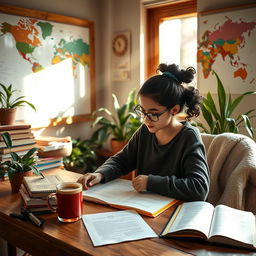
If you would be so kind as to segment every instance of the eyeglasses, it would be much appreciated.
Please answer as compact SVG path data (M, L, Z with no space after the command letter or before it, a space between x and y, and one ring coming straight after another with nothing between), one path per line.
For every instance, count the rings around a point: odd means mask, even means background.
M168 108L165 110L159 113L152 113L148 112L148 113L144 111L140 105L136 105L134 109L134 112L140 117L144 119L146 116L150 121L155 122L157 122L158 121L160 116L169 110Z

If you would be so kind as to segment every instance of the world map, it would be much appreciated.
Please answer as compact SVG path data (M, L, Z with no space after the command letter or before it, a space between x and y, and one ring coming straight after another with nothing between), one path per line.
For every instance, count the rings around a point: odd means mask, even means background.
M66 23L54 16L54 21L44 20L34 17L29 17L0 13L0 82L7 85L12 84L15 91L15 96L21 95L25 95L27 101L33 103L36 108L36 112L26 106L17 109L17 121L25 120L34 127L41 127L52 125L53 120L62 120L62 118L70 118L69 122L72 122L74 116L82 116L91 112L91 97L92 77L94 50L91 39L93 34L90 21L82 20L77 23L86 25L79 25L71 19L66 19Z
M234 20L227 16L225 16L225 21L220 24L219 22L214 24L213 29L208 29L204 31L202 35L199 39L198 44L197 61L201 66L204 78L207 79L209 75L214 67L217 58L221 57L222 60L225 64L230 65L234 68L232 72L234 78L239 78L244 81L248 78L248 74L256 71L255 66L251 67L246 59L246 55L240 53L242 49L247 47L248 40L253 40L255 45L256 41L255 32L253 38L251 33L256 31L256 22L248 22L241 19ZM255 75L247 82L251 84L255 81ZM207 25L208 20L204 20L202 25ZM251 70L248 70L249 66Z
M37 72L42 70L46 67L40 62L40 54L36 56L35 51L41 50L37 48L46 46L51 40L53 42L52 49L53 49L51 58L47 64L56 64L68 58L72 58L72 63L73 71L75 71L78 63L82 64L83 66L90 65L89 56L90 53L89 48L89 44L85 43L82 38L73 38L71 35L68 39L62 38L54 38L53 31L54 24L46 22L31 18L22 18L18 20L17 24L12 24L5 22L0 23L0 29L1 33L0 36L3 36L10 32L15 41L15 46L18 52L23 59L31 64L31 68L33 72ZM59 30L60 35L63 31Z

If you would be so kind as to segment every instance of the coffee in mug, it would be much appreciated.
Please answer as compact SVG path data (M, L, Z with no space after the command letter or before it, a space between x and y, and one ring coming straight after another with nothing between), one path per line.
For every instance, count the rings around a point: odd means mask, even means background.
M64 222L74 222L80 219L81 219L83 208L82 186L80 183L74 182L65 182L58 184L56 188L56 193L52 193L47 197L49 207L53 212L57 212L59 221ZM51 205L51 201L50 199L55 197L57 200L57 207Z

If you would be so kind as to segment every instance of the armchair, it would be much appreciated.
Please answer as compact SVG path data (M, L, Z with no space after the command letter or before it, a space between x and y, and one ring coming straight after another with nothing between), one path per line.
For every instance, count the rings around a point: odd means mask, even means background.
M214 205L222 204L242 210L250 211L256 214L256 143L251 139L245 135L230 133L223 133L218 135L202 134L202 140L206 149L207 159L210 171L210 181L211 179L210 189L208 197L208 201Z

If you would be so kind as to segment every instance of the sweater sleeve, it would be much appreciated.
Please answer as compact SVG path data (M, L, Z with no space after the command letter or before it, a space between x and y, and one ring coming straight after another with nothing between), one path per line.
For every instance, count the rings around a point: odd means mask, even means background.
M113 156L106 160L106 162L98 168L95 172L99 172L103 174L104 176L104 182L107 182L114 179L126 174L127 174L135 169L136 169L137 154L138 146L138 142L141 130L141 128L139 128L134 134L125 147L119 152Z
M181 158L182 164L182 170L178 170L179 175L166 176L162 176L154 175L150 174L148 178L147 190L167 196L172 197L179 200L188 201L206 200L209 190L209 179L208 166L205 157L205 150L203 145L201 141L198 137L194 132L195 131L191 131L187 134L185 148L183 154Z

